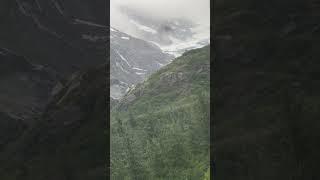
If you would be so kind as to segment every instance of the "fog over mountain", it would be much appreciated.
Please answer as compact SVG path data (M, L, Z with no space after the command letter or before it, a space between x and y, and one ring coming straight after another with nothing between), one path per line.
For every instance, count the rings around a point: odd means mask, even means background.
M196 22L205 25L209 24L210 14L210 0L196 0L198 1L190 0L173 0L175 1L167 0L152 0L154 1L146 0L110 0L111 8L111 26L124 26L127 20L125 16L119 10L120 7L125 6L129 7L138 11L154 18L169 19L181 18L185 18Z
M162 0L151 1L145 0L111 0L111 26L121 31L136 37L153 43L159 46L164 51L172 54L176 56L179 56L187 50L201 47L210 43L210 0L204 0L195 1L191 0L174 0L176 1Z
M157 0L153 1L143 0L111 0L110 4L111 24L110 32L111 58L111 97L117 99L121 98L124 94L131 86L143 81L152 73L161 68L161 66L168 64L171 60L189 50L199 48L210 43L210 7L210 0L201 0L196 2L191 0L177 0L173 1L165 0Z

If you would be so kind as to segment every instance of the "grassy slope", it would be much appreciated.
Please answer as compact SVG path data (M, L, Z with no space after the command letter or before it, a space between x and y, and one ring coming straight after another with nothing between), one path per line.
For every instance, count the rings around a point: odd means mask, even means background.
M111 170L113 179L178 179L204 179L209 165L209 93L210 87L209 74L210 70L209 63L210 49L208 46L203 48L190 51L175 60L169 65L163 68L154 74L146 81L127 94L123 101L118 104L113 110L111 114Z

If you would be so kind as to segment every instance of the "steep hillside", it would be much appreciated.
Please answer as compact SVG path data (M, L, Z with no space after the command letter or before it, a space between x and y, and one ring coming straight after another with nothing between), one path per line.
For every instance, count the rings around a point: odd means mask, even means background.
M80 2L72 1L66 1L54 0L50 1L42 0L4 0L0 2L1 10L0 24L1 30L0 37L1 39L0 46L11 50L28 58L34 63L48 66L60 73L69 75L73 72L88 66L94 67L105 62L105 55L106 53L105 46L108 35L108 29L104 24L106 23L105 10L105 1L91 1L85 0ZM96 36L106 41L92 42L87 38L92 36Z
M111 62L110 70L111 68L110 76L111 82L110 93L112 98L117 99L121 98L125 93L131 86L143 81L151 74L166 64L169 63L173 56L162 52L160 48L153 44L133 37L114 28L110 28L110 64Z
M0 83L2 84L0 87L0 107L1 111L10 114L11 116L23 119L28 119L34 113L38 113L42 111L50 96L51 90L55 84L58 78L58 75L54 73L51 69L41 65L33 64L28 60L24 57L16 54L6 49L0 48L0 58L1 62L0 71Z
M102 66L88 71L80 72L72 76L62 88L56 94L50 102L42 116L15 141L10 143L0 154L0 179L5 180L17 179L48 180L64 179L73 180L81 180L102 179L106 178L106 162L107 142L105 135L107 127L106 118L106 102L107 98L106 91L106 66Z
M129 91L126 95L111 112L111 171L112 179L190 179L203 179L209 167L209 97L210 81L209 76L210 68L209 63L210 49L207 45L207 47L190 51L178 58L168 65L162 68L145 81Z
M106 45L109 39L108 34L109 28L104 25L108 22L105 14L106 2L97 0L70 0L66 1L56 0L2 0L0 4L0 128L0 179L32 179L36 180L51 179L96 179L105 177L105 137L104 133L105 129L106 95L106 67L95 68L106 62Z
M59 77L49 69L40 65L30 63L26 58L18 55L6 49L0 48L0 59L1 63L0 68L0 127L1 134L0 143L0 153L5 145L13 141L29 126L34 122L35 117L38 117L45 108L46 105L50 96L51 90Z
M217 173L216 179L231 180L241 180L256 179L260 180L309 179L319 179L319 165L320 157L318 152L320 148L319 137L319 72L320 65L319 41L320 33L319 23L320 13L319 2L310 0L306 1L289 0L279 1L258 1L246 0L242 1L228 0L217 0L214 6L215 20L214 29L215 57L214 87L213 91L214 107L214 155Z

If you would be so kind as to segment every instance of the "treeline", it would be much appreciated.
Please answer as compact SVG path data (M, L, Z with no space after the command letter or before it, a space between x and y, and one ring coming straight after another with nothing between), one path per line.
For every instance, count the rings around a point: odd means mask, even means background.
M159 180L170 179L174 180L187 179L193 180L209 179L209 124L209 94L200 94L190 98L189 104L177 105L171 105L166 109L162 109L158 111L148 111L139 116L137 112L128 111L124 114L112 114L111 149L111 167L112 179L123 180L129 179L136 180L150 179Z
M111 116L111 179L118 180L201 180L206 180L210 179L209 167L210 159L209 155L210 149L210 106L209 102L210 96L210 70L209 66L210 48L208 46L195 50L189 51L151 76L148 80L141 84L131 91L112 109Z

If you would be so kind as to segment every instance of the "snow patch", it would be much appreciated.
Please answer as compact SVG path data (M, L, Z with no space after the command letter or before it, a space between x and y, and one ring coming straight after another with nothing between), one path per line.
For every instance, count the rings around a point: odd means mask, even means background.
M107 28L107 26L103 25L88 21L79 19L74 19L74 23L77 24L82 24L90 26L100 27L103 28Z
M157 31L149 27L142 25L139 23L131 19L132 20L128 20L131 21L129 22L133 24L141 30L152 33L152 34L156 34L157 32Z
M127 37L123 37L125 36L121 37L121 39L129 40L131 38Z
M126 82L120 81L120 84L128 86L128 84Z
M112 32L116 32L118 31L110 27L110 29Z
M116 66L120 68L120 69L128 74L130 73L124 69L118 62L116 62Z
M164 66L164 64L157 62L157 63L160 67Z
M145 75L146 73L139 72L135 72L135 74L140 75Z
M129 67L131 67L131 66L127 60L127 59L122 56L117 50L115 50L118 55L119 55L122 60L126 62Z
M147 70L136 67L134 67L131 69L142 71L147 71Z

